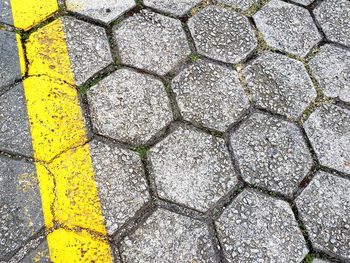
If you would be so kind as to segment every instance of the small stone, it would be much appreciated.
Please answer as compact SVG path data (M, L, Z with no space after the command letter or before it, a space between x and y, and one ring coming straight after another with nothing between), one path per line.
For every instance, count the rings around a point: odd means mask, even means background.
M162 209L157 209L134 233L126 237L121 244L121 252L124 263L147 263L151 262L174 263L204 262L211 263L218 262L215 256L207 226L203 222Z
M44 223L43 219L40 194L34 164L10 159L6 157L0 157L0 260L7 260L12 253L26 242L42 228Z
M105 23L109 23L116 19L131 9L136 6L135 1L133 0L114 1L102 0L66 0L67 10L80 14L84 15L102 22Z
M193 17L188 20L188 25L196 46L198 53L213 59L229 63L237 63L247 58L257 47L257 40L253 30L247 18L236 12L232 11L213 5L207 7Z
M218 3L223 4L237 8L243 11L247 11L253 6L256 4L258 4L259 0L217 0Z
M312 157L300 130L295 124L261 113L255 113L247 120L232 134L230 138L235 158L237 160L244 180L249 183L287 196L292 197L298 186L308 173L313 164Z
M176 130L150 150L148 156L150 163L150 173L155 179L158 195L162 198L185 205L204 212L212 206L217 201L235 187L238 182L224 139L214 137L196 129L183 127L178 127Z
M326 44L320 48L319 52L309 63L310 66L325 95L332 98L338 98L345 102L350 102L350 51L330 44Z
M347 173L350 173L350 111L334 105L327 105L317 109L309 118L304 125L305 130L316 153L321 164L328 167Z
M95 174L95 178L104 217L108 234L113 235L127 220L131 218L146 204L149 199L147 184L140 158L136 153L121 148L111 143L106 143L94 140L89 145Z
M279 50L301 57L305 57L314 46L321 40L321 36L318 31L308 10L301 7L278 0L272 0L253 16L259 30L263 35L268 45Z
M147 10L144 10L139 13L125 20L113 28L114 36L117 43L121 63L157 74L163 76L179 67L187 58L190 52L186 36L179 20L164 16Z
M179 73L172 81L172 87L182 115L185 119L194 123L210 128L225 131L229 125L235 123L242 115L249 106L249 102L239 81L236 71L232 69L203 60L199 60Z
M307 187L296 200L297 209L305 226L314 248L328 254L340 257L345 261L350 260L350 230L344 227L350 220L350 181L330 174L325 172L319 172Z
M107 77L101 81L95 86L88 90L87 96L93 125L99 134L131 144L138 145L147 143L153 136L172 121L171 107L163 83L155 77L127 69L120 69Z
M30 157L32 157L32 148L30 130L29 123L26 106L26 100L24 94L23 86L22 83L12 88L4 94L0 96L0 151L5 151Z
M297 263L301 262L308 252L307 246L290 207L288 203L262 194L251 190L245 190L236 197L232 204L227 207L216 223L219 237L223 246L224 255L229 263L234 262L240 263L249 262L269 262L292 263Z
M72 71L74 75L76 85L82 85L95 74L113 63L113 61L106 33L104 29L86 22L67 16L62 18L62 20L70 61Z
M325 0L319 4L314 11L315 17L319 23L328 40L336 42L350 47L350 2L347 0Z
M315 99L317 95L310 78L302 62L289 58L283 55L271 52L265 52L259 57L251 62L244 71L248 86L251 93L256 104L260 107L285 116L296 119L300 117L307 106Z
M200 0L161 0L163 1L155 0L145 0L143 1L144 5L145 5L160 11L163 12L169 13L176 16L184 16L190 9L194 7L202 1Z
M10 85L21 78L21 74L18 53L16 37L16 33L12 32L4 31L0 30L0 88L1 92L1 87ZM0 9L0 10L2 14L2 9ZM0 6L1 8L1 3Z

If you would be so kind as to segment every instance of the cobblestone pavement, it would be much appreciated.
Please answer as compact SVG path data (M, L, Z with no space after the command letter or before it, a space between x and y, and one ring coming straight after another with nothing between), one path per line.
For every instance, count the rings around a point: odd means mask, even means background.
M0 262L79 262L69 258L59 259L50 242L53 232L70 241L79 236L80 262L167 263L223 262L310 263L350 262L350 0L113 0L61 0L53 11L43 4L41 16L30 24L12 18L11 0L0 0ZM61 97L67 112L74 108L74 85L78 91L85 139L69 125L80 118L75 116L61 124L68 127L66 137L73 138L73 143L59 142L59 155L47 148L46 152L35 153L38 138L54 144L55 130L47 127L53 138L46 133L36 134L30 107L34 108L51 101L50 96ZM31 99L26 90L26 82L33 81L45 85L44 77L54 91L57 85L67 87L67 93L51 93L43 100ZM56 58L56 52L68 54L72 79L66 78L67 71L37 62L37 56L45 56L61 65L66 62ZM82 209L80 216L90 216L89 211L78 205L78 197L102 213L102 229L97 217L86 224L70 213ZM81 188L76 178L90 163L94 187ZM98 244L90 250L86 236L90 235L113 253L110 259L105 261ZM61 24L67 51L54 44L53 27ZM47 168L53 181L52 193L45 192L39 170ZM44 211L48 203L53 219L50 225ZM88 152L90 156L73 157L75 152ZM52 67L47 76L40 70ZM92 193L96 187L98 198L94 200ZM63 167L70 161L74 170ZM57 113L48 110L47 115L53 116Z

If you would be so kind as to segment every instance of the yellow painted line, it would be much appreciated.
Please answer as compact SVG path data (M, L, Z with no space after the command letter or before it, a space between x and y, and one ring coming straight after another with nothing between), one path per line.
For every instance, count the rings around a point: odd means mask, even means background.
M38 23L45 20L49 16L58 11L58 5L57 0L17 0L13 1L11 0L11 6L13 17L15 27L25 30L29 29Z
M62 20L58 19L31 34L25 44L28 63L28 77L23 82L31 133L34 157L36 161L36 168L41 194L45 224L46 228L52 228L56 222L63 227L55 230L47 236L51 262L100 262L107 263L112 262L112 256L107 238L107 234L95 180L93 166L88 145L86 144L88 140L83 116L79 102L77 89L74 85L74 79L70 64ZM37 21L41 19L32 16L43 13L29 8L27 21ZM14 20L19 21L24 13L13 12ZM11 0L11 6L17 6L22 4L24 0ZM24 58L20 48L19 57ZM14 17L19 13L21 17ZM25 71L24 64L21 71ZM18 42L19 48L22 43Z

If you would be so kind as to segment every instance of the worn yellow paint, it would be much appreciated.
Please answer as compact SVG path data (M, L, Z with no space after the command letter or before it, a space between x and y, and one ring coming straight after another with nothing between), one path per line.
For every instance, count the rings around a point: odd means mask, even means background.
M73 149L63 154L49 165L49 170L55 175L56 189L56 200L54 204L54 208L56 219L59 223L63 224L69 228L77 226L95 231L105 235L106 233L101 207L99 201L98 194L94 177L94 172L88 144L83 146Z
M87 142L86 131L76 88L61 81L56 81L45 76L31 77L24 80L24 87L27 104L28 114L31 127L32 142L35 159L48 162L62 153L73 147L79 146Z
M38 23L44 20L50 16L54 13L58 11L58 4L57 0L11 0L11 6L14 23L15 27L25 30L29 29Z
M83 230L78 233L69 231L64 229L59 229L49 234L47 238L50 249L50 257L53 262L58 263L92 262L97 263L105 263L112 262L112 257L109 251L109 247L107 241L104 239L100 239L97 237L90 234ZM61 256L65 255L66 257Z
M31 34L26 43L26 56L28 63L27 68L29 77L23 81L31 132L34 157L36 161L36 170L40 187L45 224L47 228L52 228L56 222L65 227L57 229L48 235L48 242L51 262L112 262L112 257L107 238L100 238L107 235L94 176L93 164L91 160L87 134L72 71L66 44L62 22L59 18ZM11 0L12 7L24 2L21 0ZM29 9L29 16L42 13ZM20 14L15 20L20 20L23 13L14 12L13 15ZM98 233L98 237L87 232Z
M50 78L67 82L66 83L74 85L74 77L70 65L67 47L65 43L65 37L61 19L58 19L30 35L26 44L26 52L28 63L28 76L36 76L45 75Z

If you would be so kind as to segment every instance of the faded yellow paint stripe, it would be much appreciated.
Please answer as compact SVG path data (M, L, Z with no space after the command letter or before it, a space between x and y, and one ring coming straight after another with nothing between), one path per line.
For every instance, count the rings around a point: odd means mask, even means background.
M50 16L54 13L58 11L58 5L57 0L14 0L16 1L11 0L11 6L14 23L15 27L25 30L29 29L38 23L44 20Z
M78 96L77 90L75 86L65 39L62 21L58 19L31 34L26 43L26 56L28 60L28 77L23 82L31 131L33 150L41 193L43 210L46 228L52 228L56 222L65 228L52 231L47 237L51 262L112 262L112 256L106 236L106 231L94 175L93 166L88 145L86 144L88 140ZM22 0L11 0L12 6L22 3ZM36 12L30 12L28 16L36 14ZM19 54L22 58L24 54Z

